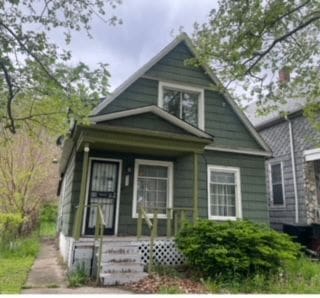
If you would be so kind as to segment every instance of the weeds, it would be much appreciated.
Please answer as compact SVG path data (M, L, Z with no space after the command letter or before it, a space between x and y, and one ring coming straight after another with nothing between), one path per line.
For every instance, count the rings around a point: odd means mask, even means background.
M68 274L68 287L73 288L80 287L88 283L89 281L89 277L87 273L87 271L84 265L80 266L77 266L76 270L73 271Z

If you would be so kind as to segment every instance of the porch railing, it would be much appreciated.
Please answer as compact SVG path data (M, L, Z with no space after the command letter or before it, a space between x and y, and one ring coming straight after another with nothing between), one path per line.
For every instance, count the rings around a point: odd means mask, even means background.
M153 209L151 214L148 214L144 207L141 204L138 209L137 232L137 238L140 239L142 235L143 223L144 220L146 224L150 231L150 242L149 255L148 272L151 273L153 265L153 253L154 241L158 234L158 209ZM174 236L176 236L179 231L187 221L188 219L192 217L194 210L193 208L167 208L167 215L166 234L167 238ZM173 229L173 234L171 233Z
M98 253L97 269L96 276L96 284L98 285L100 281L100 274L101 268L102 254L103 242L104 230L106 226L105 220L104 218L102 206L105 204L92 204L88 205L84 205L84 209L91 208L89 209L96 208L97 212L96 213L96 220L94 229L95 243L99 240ZM76 211L75 218L78 218L79 214L79 208L77 208Z
M143 219L144 219L150 231L150 242L149 255L148 272L151 273L153 265L153 251L154 241L157 236L158 232L157 230L158 228L158 210L156 209L153 210L153 217L149 216L146 211L143 207L144 206L140 205L138 210L137 233L137 238L140 239L142 235L142 229ZM151 218L153 219L151 222Z

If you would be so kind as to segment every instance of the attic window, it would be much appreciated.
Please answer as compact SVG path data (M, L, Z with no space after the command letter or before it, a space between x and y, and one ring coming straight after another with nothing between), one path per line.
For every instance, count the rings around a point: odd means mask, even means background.
M203 89L201 89L185 86L159 82L159 106L171 114L177 117L194 126L199 128L204 129L204 112L203 114L204 106L203 101L204 103Z

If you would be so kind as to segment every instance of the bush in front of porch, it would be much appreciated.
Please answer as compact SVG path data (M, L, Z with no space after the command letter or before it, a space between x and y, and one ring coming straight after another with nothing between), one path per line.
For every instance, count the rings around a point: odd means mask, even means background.
M288 235L274 231L267 227L255 224L248 221L240 221L220 223L207 220L200 220L194 225L186 224L176 237L176 242L179 248L187 258L189 264L195 268L202 271L206 277L244 278L258 274L266 274L275 273L282 269L288 262L297 260L300 255L301 247L299 244L293 242Z

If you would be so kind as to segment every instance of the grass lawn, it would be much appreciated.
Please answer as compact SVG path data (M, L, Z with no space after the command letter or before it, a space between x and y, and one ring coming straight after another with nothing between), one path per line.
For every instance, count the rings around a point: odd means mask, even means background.
M26 257L4 258L0 258L0 294L13 294L20 293L21 289L25 282L29 271L34 261L35 257L31 256Z
M0 294L13 294L20 293L21 289L25 283L29 272L38 253L40 246L40 239L44 237L49 238L54 238L56 234L56 225L52 222L42 222L40 226L39 233L40 237L38 236L36 231L32 236L22 239L17 240L13 248L9 249L7 248L0 248Z
M26 238L19 239L15 242L14 246L10 248L3 246L0 253L0 294L8 294L19 293L27 278L27 275L39 251L40 245L40 241L39 237L33 235Z

